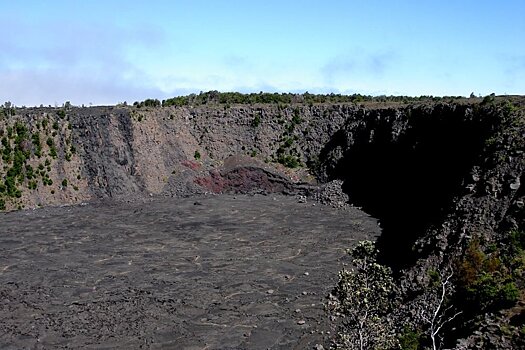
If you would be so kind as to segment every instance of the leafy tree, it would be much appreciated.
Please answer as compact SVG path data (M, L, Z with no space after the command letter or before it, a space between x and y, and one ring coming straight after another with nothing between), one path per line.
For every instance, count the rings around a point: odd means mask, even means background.
M334 313L342 317L342 326L335 343L336 348L355 349L381 349L390 348L396 345L397 341L390 326L383 317L392 309L393 280L391 269L377 263L378 251L373 241L362 241L354 249L347 251L353 258L353 270L342 269L339 274L339 282L329 296L328 308Z

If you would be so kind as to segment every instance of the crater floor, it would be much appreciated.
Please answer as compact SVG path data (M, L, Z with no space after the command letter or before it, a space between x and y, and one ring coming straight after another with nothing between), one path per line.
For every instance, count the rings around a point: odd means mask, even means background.
M356 209L338 211L326 206L300 203L293 197L279 196L220 195L180 199L160 199L145 203L121 204L101 204L0 213L0 349L84 348L253 349L305 349L327 342L323 333L330 329L323 305L325 297L337 279L337 272L348 259L345 252L355 241L375 237L380 232L375 219Z

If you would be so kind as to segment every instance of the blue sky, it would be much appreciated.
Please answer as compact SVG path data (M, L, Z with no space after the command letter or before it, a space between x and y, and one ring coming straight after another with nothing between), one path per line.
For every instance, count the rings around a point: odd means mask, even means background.
M163 98L200 91L288 92L426 95L513 94L525 94L525 0L443 0L439 1L417 0L380 1L376 0L227 1L223 0L122 1L118 0L18 1L0 0L0 103L8 100L18 105L61 104L68 99L74 104L111 104L148 98Z

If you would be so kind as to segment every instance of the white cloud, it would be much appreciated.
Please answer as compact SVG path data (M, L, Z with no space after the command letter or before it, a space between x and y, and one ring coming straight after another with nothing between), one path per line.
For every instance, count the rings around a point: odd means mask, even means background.
M386 74L393 65L396 59L396 55L392 51L370 52L363 50L355 50L355 51L339 55L331 58L327 62L321 69L321 73L327 85L337 85L342 82L346 82L354 80L361 79L365 76L376 80Z
M58 23L41 23L31 24L20 22L11 22L13 35L0 36L0 99L5 101L9 100L19 105L32 105L61 103L67 100L77 104L87 103L105 104L128 100L141 99L162 94L141 68L128 58L127 51L129 47L139 48L143 50L156 50L164 40L162 31L155 28L143 26L140 30L121 28L107 24L103 26L77 24L65 21Z

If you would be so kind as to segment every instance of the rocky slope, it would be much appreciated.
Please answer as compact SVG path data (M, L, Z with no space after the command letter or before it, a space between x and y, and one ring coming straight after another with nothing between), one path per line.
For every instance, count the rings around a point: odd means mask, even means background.
M30 108L2 114L0 122L1 152L0 175L3 179L0 189L0 208L8 210L41 206L71 204L100 199L137 200L151 196L183 196L207 192L279 192L311 195L344 207L339 198L346 198L380 220L383 230L380 240L384 262L395 268L399 277L400 296L409 310L427 291L431 271L443 271L465 265L460 257L476 243L485 260L498 258L507 274L511 273L519 290L523 291L523 279L505 260L511 232L525 232L524 212L525 124L523 113L525 101L522 97L489 97L446 102L404 103L322 103L231 105L217 103L202 106L154 107ZM504 323L517 315L510 331L500 337L522 339L523 310L518 308L510 315L497 314L493 307L480 312ZM462 321L464 331L452 332L448 343L467 336L483 325L475 314ZM316 192L316 184L331 183L322 194ZM344 194L332 188L341 182ZM464 348L475 341L460 342Z
M0 134L5 144L2 149L5 155L0 166L5 181L9 176L17 179L2 196L7 210L22 207L78 203L83 201L103 198L122 199L164 194L181 195L202 191L228 191L217 184L217 176L229 178L223 185L227 187L236 187L234 178L242 177L238 168L257 170L254 181L261 177L272 183L280 182L279 191L288 182L311 182L315 180L304 167L304 163L315 160L324 144L356 107L352 106L239 106L226 109L221 107L171 108L126 108L104 107L61 109L22 109L14 116L4 117L0 124ZM20 161L14 162L18 151ZM18 170L8 173L13 166ZM68 186L61 185L66 178ZM28 164L34 172L26 170ZM36 186L30 185L31 180L36 182ZM292 172L289 167L296 167Z
M338 178L344 180L343 188L354 203L381 220L383 230L379 241L383 262L397 270L400 302L399 309L390 317L398 317L398 324L404 324L425 343L425 325L419 314L436 307L431 301L435 300L433 284L451 274L456 288L449 290L450 307L461 313L458 319L445 326L445 344L451 348L457 338L457 348L521 348L525 343L524 272L525 192L522 184L525 180L525 121L523 113L523 101L497 101L486 99L482 104L441 104L392 109L362 110L365 117L349 118L321 152L320 179L327 180Z

